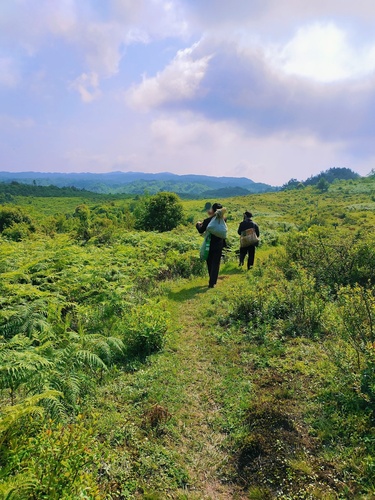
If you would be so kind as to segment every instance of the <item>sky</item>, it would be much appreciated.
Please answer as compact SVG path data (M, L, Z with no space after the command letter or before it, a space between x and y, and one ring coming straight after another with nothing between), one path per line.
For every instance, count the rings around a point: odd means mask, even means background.
M192 173L222 176L248 177L256 181L279 185L293 178L303 179L331 167L347 167L365 175L375 167L375 7L373 0L230 0L24 0L1 0L0 5L0 171L96 172L125 171Z

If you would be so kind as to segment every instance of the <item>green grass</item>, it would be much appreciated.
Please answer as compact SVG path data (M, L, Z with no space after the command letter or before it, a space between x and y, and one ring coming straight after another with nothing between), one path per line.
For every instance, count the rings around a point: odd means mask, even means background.
M99 232L88 242L79 241L74 225L65 227L65 234L40 229L56 213L73 215L76 205L85 202L93 209L93 226L104 211L111 218L118 207L125 215L133 200L105 199L105 211L100 200L56 199L18 199L35 224L37 230L19 242L0 239L0 302L1 350L12 336L20 334L32 353L43 345L49 361L54 357L52 346L63 338L74 338L77 351L89 341L91 335L113 336L126 344L122 355L109 359L106 371L92 365L75 367L75 373L64 372L72 387L77 379L83 389L59 424L43 415L21 420L9 437L0 435L0 500L10 484L43 469L44 451L53 471L55 453L70 436L87 426L87 446L80 442L83 452L66 455L62 467L72 471L85 453L91 465L85 467L73 492L89 491L84 498L213 500L228 499L330 499L375 498L372 387L361 387L361 375L371 382L373 366L370 347L360 338L367 330L361 299L364 289L373 294L373 276L374 179L332 184L327 193L320 194L313 188L224 200L228 209L229 239L233 246L215 289L207 289L207 277L196 255L201 240L191 223L164 234L135 232L114 217L105 241ZM235 257L238 241L236 230L245 208L253 211L262 233L262 245L257 252L255 269L249 273L238 269ZM191 221L204 218L204 201L184 201L185 214ZM17 388L14 402L21 405L35 388L25 378ZM0 421L12 405L9 389L2 378ZM138 353L129 349L141 350L149 340L153 349ZM345 323L345 307L356 321ZM345 274L339 265L346 259L349 264ZM49 378L44 373L43 388L48 389ZM65 499L78 498L76 494L63 493ZM25 458L34 456L30 469Z
M228 485L223 480L224 471L231 467L230 441L227 436L231 429L238 429L243 419L243 413L249 405L251 397L251 386L246 376L246 366L241 362L240 343L234 344L231 349L219 339L216 318L206 313L218 299L226 288L225 283L229 275L244 278L239 274L233 274L233 267L228 266L217 290L208 290L205 278L172 287L164 304L172 319L172 329L164 351L153 359L150 365L143 368L140 373L123 375L117 383L105 389L105 398L116 401L121 408L123 419L138 422L143 431L138 437L138 452L156 455L162 450L168 450L170 472L167 478L162 483L159 468L151 474L146 473L147 484L140 482L141 488L162 498L167 494L177 498L201 499L206 498L237 498L241 489L228 478ZM153 429L144 424L145 416L156 407L165 409L169 417L167 421L162 420ZM173 471L180 473L181 467L184 472L184 487L176 488L176 478ZM139 470L134 470L134 477L139 480ZM104 407L103 418L108 415L108 409ZM151 451L148 445L151 439L153 443ZM124 386L128 387L127 391L122 390Z
M218 499L277 498L291 499L298 498L371 498L372 486L365 479L367 472L363 470L363 449L356 459L362 473L349 472L349 455L359 446L353 441L352 445L329 442L337 432L334 416L324 410L324 394L330 384L334 385L338 373L329 356L325 340L293 339L281 342L276 335L262 345L257 340L251 341L238 326L219 326L218 320L228 308L232 295L259 279L259 274L240 271L233 262L224 266L217 289L207 290L205 277L173 284L161 303L171 316L171 329L164 351L154 356L139 372L124 374L104 388L104 399L98 404L99 420L105 422L102 432L111 451L111 461L117 465L120 477L124 450L135 460L129 467L127 480L134 486L134 498ZM132 428L137 437L124 437L113 447L118 428L113 429L110 414L122 424L126 435ZM265 265L270 252L258 251L257 269ZM156 411L155 422L150 425L150 418ZM160 464L160 454L166 459ZM366 418L362 424L367 428Z

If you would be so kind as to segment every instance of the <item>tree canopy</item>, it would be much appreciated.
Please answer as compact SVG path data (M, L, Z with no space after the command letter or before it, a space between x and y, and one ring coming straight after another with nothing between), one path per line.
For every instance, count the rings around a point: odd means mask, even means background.
M137 218L136 228L151 232L152 230L162 232L169 231L177 227L183 221L183 208L179 198L176 194L167 192L161 192L145 200L142 208Z

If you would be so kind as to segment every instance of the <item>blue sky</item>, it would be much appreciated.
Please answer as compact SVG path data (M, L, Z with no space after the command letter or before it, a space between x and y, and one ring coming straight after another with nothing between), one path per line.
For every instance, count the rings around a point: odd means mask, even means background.
M302 179L329 167L346 166L366 175L375 165L375 6L371 0L315 0L309 3L297 0L84 0L14 0L0 3L0 170L78 171L106 172L116 170L246 176L258 181L280 184L293 177Z

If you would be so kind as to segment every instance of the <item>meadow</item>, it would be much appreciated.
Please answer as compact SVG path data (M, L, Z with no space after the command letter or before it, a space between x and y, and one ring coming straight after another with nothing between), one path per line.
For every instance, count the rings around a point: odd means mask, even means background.
M208 291L205 267L199 260L200 238L193 224L204 217L205 200L182 201L182 217L177 227L167 231L145 231L144 198L91 196L55 197L13 196L0 206L0 499L195 499L370 499L375 497L375 443L374 426L375 376L375 176L356 180L335 182L324 192L312 187L226 199L224 203L228 210L229 243L217 288ZM252 211L261 231L261 245L257 251L255 268L249 273L237 268L238 225L246 208Z

